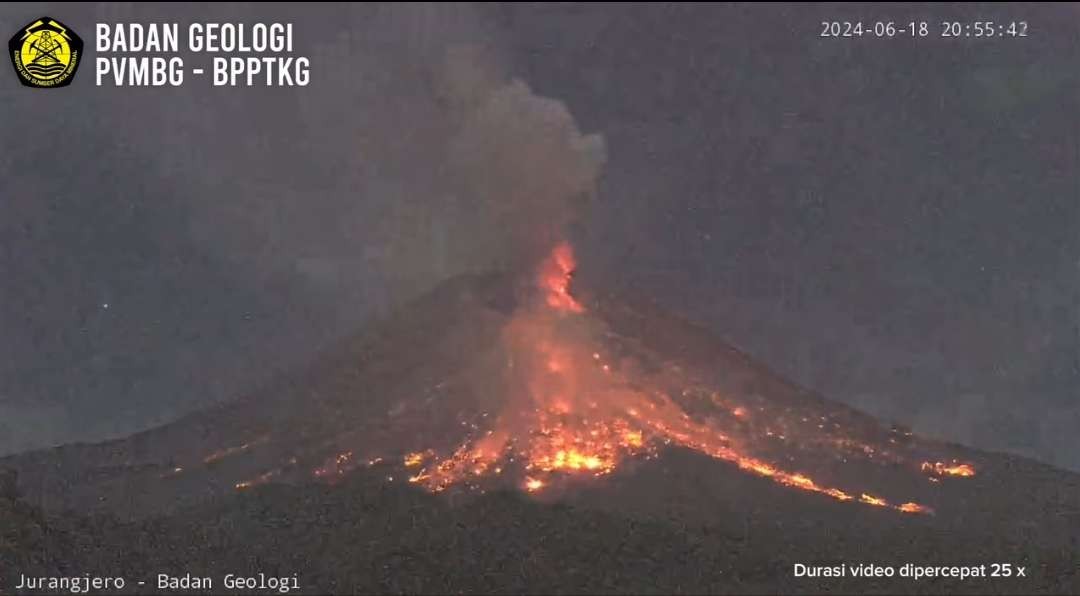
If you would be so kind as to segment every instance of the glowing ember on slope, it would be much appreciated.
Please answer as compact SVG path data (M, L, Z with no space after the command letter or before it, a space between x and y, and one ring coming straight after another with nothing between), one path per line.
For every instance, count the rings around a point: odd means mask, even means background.
M272 479L281 473L281 469L275 469L264 473L252 479L240 482L235 484L235 488L238 490L242 490L267 483Z
M207 456L203 460L203 464L211 464L226 458L246 451L253 447L264 443L270 438L267 434L256 439L244 444L219 450Z
M347 451L339 454L329 459L313 471L313 475L318 478L332 478L342 476L354 467L352 451Z
M180 466L176 466L168 471L161 474L159 476L160 479L165 479L174 476L176 476L184 472L184 468Z
M901 511L907 513L932 513L932 511L926 507L912 502L902 504L897 508Z
M736 465L740 469L795 489L821 494L840 501L852 501L914 513L932 513L929 508L912 502L894 506L881 497L863 493L858 497L838 488L821 485L806 474L787 471L768 461L742 452L732 439L708 424L696 421L663 390L646 390L613 371L595 340L597 332L583 316L584 308L568 291L575 264L569 244L559 244L541 266L537 283L543 299L540 305L519 309L504 330L503 342L508 356L507 387L512 396L490 430L481 437L464 441L450 456L440 459L430 451L409 453L404 458L408 468L430 462L409 480L437 492L456 484L472 485L486 475L503 471L496 463L504 461L519 468L525 476L523 488L530 493L545 489L556 475L600 476L611 473L627 457L653 457L662 444L684 447ZM749 415L746 406L726 407L734 419L746 424ZM765 435L786 441L786 435L765 429Z
M872 505L879 506L887 506L887 503L884 499L864 493L862 493L859 499L860 502Z
M404 458L404 465L407 467L415 467L420 465L433 454L430 450L423 452L414 452L407 454Z
M923 471L941 476L947 475L950 476L969 477L975 475L975 469L971 464L954 462L951 464L946 464L942 462L937 462L933 463L927 462L922 463L921 468Z

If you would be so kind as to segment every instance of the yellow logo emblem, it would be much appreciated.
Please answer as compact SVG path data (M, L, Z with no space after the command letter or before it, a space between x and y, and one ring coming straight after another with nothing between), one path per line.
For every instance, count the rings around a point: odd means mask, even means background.
M23 84L30 87L47 88L66 86L70 84L82 59L83 42L70 28L55 19L48 17L42 17L32 22L15 34L9 42L9 51L16 73Z

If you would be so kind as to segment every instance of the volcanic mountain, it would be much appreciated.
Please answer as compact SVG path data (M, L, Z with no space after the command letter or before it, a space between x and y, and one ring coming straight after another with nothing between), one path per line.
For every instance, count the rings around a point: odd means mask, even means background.
M17 471L19 494L4 513L23 529L6 538L12 568L133 575L234 572L297 574L309 592L615 591L704 592L759 591L1068 592L1080 589L1077 560L1080 531L1080 476L1034 462L921 438L785 381L752 358L649 302L612 296L575 279L573 249L561 243L531 275L467 275L448 280L373 329L335 345L303 373L279 379L249 397L122 440L33 452L0 460L0 467ZM974 578L798 577L795 566L906 565L942 566L1023 566L1024 576Z

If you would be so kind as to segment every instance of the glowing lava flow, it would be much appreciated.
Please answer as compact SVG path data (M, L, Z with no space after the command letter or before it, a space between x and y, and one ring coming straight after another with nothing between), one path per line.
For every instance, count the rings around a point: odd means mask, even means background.
M502 473L504 464L523 470L523 489L532 493L548 487L556 474L603 475L612 472L625 457L654 457L660 445L681 446L736 465L740 469L792 488L825 495L834 499L890 508L907 513L933 513L928 507L915 503L893 504L880 497L861 492L856 496L838 488L821 485L806 475L784 470L769 462L743 453L730 438L710 426L694 420L663 391L648 391L630 384L603 361L588 321L579 316L586 309L568 292L575 265L571 246L560 243L540 266L537 282L542 294L543 304L520 309L505 327L503 341L509 358L507 388L512 397L487 434L461 444L450 456L440 459L431 450L406 454L403 464L410 468L421 468L409 480L437 492L457 484L472 485L479 477ZM745 408L738 408L737 418L746 417Z

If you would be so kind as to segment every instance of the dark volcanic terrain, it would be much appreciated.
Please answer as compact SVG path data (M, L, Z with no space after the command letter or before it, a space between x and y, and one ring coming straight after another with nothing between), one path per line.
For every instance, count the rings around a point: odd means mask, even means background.
M552 473L545 489L532 495L520 487L530 470L511 463L501 476L437 487L409 482L408 453L431 449L424 470L432 470L465 438L478 436L499 407L500 336L523 301L521 287L506 276L490 275L453 278L367 332L333 346L307 370L224 407L122 440L37 451L0 460L0 466L18 473L17 488L0 494L0 591L11 592L19 575L96 575L151 581L159 574L293 576L306 592L596 592L673 593L759 592L1076 593L1080 590L1080 476L1021 458L928 441L792 385L709 333L646 302L620 299L586 287L574 290L603 352L634 392L662 392L701 428L720 428L738 453L851 497L840 498L783 481L783 475L659 433L650 451L624 455L604 474ZM1027 568L1025 578L924 579L796 578L794 564L985 565L1004 563ZM923 469L922 462L968 462L977 473L957 478ZM933 513L899 512L901 503L917 503ZM870 497L886 499L892 508L864 502Z

